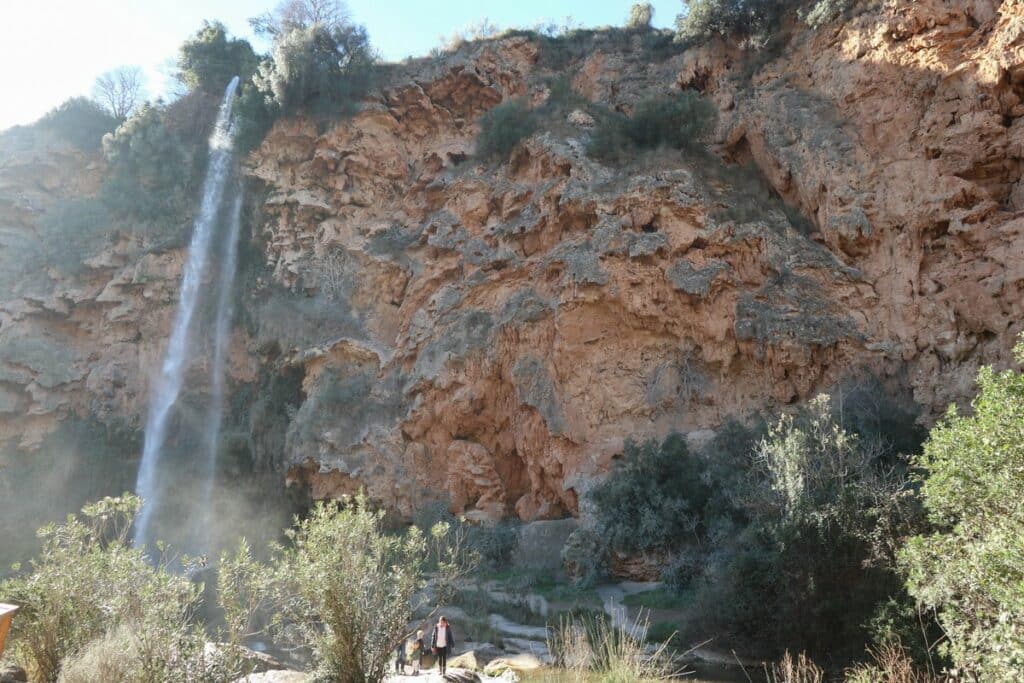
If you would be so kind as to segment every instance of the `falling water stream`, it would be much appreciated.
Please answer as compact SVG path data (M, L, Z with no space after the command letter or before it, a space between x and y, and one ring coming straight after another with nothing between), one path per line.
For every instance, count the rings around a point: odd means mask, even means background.
M227 86L209 143L209 159L199 214L194 223L176 313L159 375L154 379L147 416L143 454L136 482L136 492L143 500L143 507L137 519L134 534L135 544L145 547L153 543L154 515L158 514L168 497L183 495L181 490L170 490L174 484L161 476L161 462L165 455L172 412L180 397L187 369L196 352L192 333L197 311L209 293L204 284L210 268L210 255L214 247L214 235L225 214L223 207L226 188L234 186L232 103L239 81L236 76ZM211 402L204 428L202 461L193 464L199 474L200 494L196 502L203 510L193 510L193 526L200 529L210 501L222 412L224 379L223 369L230 328L231 294L237 258L237 245L242 197L237 191L227 212L227 222L215 290L217 298L213 328L213 352L209 370L210 374Z

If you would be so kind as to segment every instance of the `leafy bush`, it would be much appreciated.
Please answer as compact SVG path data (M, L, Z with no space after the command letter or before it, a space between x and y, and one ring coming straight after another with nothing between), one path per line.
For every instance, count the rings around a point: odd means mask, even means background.
M261 90L254 83L243 83L233 110L236 116L235 131L236 148L240 154L246 154L259 146L272 126L278 115L279 110L273 97Z
M623 553L634 553L675 548L683 539L704 535L707 531L704 509L712 495L705 476L706 467L703 459L690 453L684 437L678 434L671 434L661 443L652 440L640 444L627 442L621 459L610 474L588 494L594 506L596 529L612 551Z
M630 443L610 475L589 493L586 500L592 507L593 530L566 546L564 558L581 566L609 552L671 558L662 570L668 589L685 595L706 628L720 631L768 655L788 648L842 659L859 654L876 608L887 600L905 599L895 567L895 552L900 540L921 527L920 509L888 432L905 430L886 422L876 409L893 410L888 400L864 398L866 383L845 390L841 414L825 396L812 401L799 414L782 417L769 428L728 423L697 453L690 452L681 436L672 434L662 442Z
M172 132L165 123L165 109L157 106L146 105L111 134L103 138L104 155L108 158L110 172L104 184L102 195L104 203L117 215L150 223L165 228L177 228L180 237L187 230L190 211L194 202L193 196L201 174L201 165L196 157L200 149L197 143L187 143Z
M704 558L699 555L686 552L680 552L671 557L668 562L662 568L659 578L671 591L681 591L689 586L702 575L704 568Z
M447 526L438 524L427 538L415 525L402 534L386 533L383 511L373 511L362 494L343 506L336 503L320 503L289 534L292 543L281 551L271 567L236 567L231 571L244 588L234 590L234 594L251 596L249 602L267 604L277 626L273 634L280 644L310 649L320 668L320 674L329 680L347 683L382 680L395 647L402 641L409 623L419 610L428 605L426 568L436 563L437 571L433 578L433 600L442 601L451 595L453 580L469 566L464 546L451 546Z
M839 18L851 9L857 0L685 0L689 10L676 19L677 39L685 43L702 42L715 37L738 39L751 39L755 45L763 46L771 41L787 15L796 15L812 28L818 28Z
M850 11L857 0L817 0L800 11L800 18L809 26L815 29L835 21Z
M330 27L320 24L294 28L275 37L271 58L260 65L255 81L257 86L271 97L284 114L291 114L301 111L323 115L336 115L353 109L372 84L374 54L364 27L347 23L343 23Z
M761 36L774 32L789 3L776 0L687 0L688 12L677 18L677 37L683 41L702 41L715 37L740 37Z
M131 495L107 499L84 507L79 517L70 516L64 524L40 529L44 544L38 559L33 561L29 571L0 584L0 593L22 608L12 630L14 657L30 671L34 681L56 682L67 657L85 651L90 642L107 637L122 626L130 626L130 649L121 665L131 666L137 677L129 680L160 681L175 677L169 670L175 660L182 664L201 655L203 639L188 620L199 598L196 588L185 578L150 563L142 550L130 547L127 534L141 500Z
M482 158L497 160L506 160L513 150L521 141L534 133L538 127L537 117L523 100L516 99L501 103L484 114L480 120L480 132L476 141L476 154Z
M75 97L67 100L43 116L36 125L53 132L85 152L100 151L103 137L117 128L120 121L99 104L85 97Z
M916 501L905 477L886 463L887 452L881 444L865 442L842 428L827 397L821 396L810 403L804 413L796 417L783 416L756 449L751 508L752 519L777 582L774 611L781 630L774 637L786 645L813 653L841 657L856 654L856 644L866 641L865 625L877 605L900 590L890 549L919 523Z
M952 406L943 421L933 429L916 464L922 468L921 490L929 521L939 529L934 534L917 536L909 540L900 557L910 594L929 608L937 609L940 622L949 639L946 649L959 669L982 681L1016 681L1024 667L1024 516L1024 500L1019 493L1024 489L1024 373L1013 370L998 372L987 366L978 373L979 392L972 404L973 414L965 417ZM1018 362L1024 363L1024 340L1014 348Z
M238 76L242 84L248 82L256 72L259 61L250 44L244 39L229 39L226 27L221 23L204 21L197 33L180 46L177 64L179 80L191 90L199 90L220 95L234 76Z
M695 91L687 90L672 96L646 99L636 105L632 118L611 111L601 117L588 147L588 153L595 158L607 161L621 161L629 157L634 151L666 147L693 151L699 149L714 125L717 115L717 110L712 103Z
M654 9L652 4L647 1L642 3L635 3L631 8L629 17L626 24L626 28L631 29L649 29L654 15Z

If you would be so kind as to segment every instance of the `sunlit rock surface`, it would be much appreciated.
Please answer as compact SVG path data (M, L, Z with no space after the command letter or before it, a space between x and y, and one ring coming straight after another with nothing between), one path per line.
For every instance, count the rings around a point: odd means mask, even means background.
M729 417L782 409L868 371L914 398L927 421L969 396L980 364L1006 365L1021 325L1024 272L1024 46L1021 2L890 2L815 32L798 26L782 55L749 67L734 49L715 43L661 60L599 40L586 56L556 70L525 36L467 45L451 56L396 65L386 86L355 117L325 126L301 119L281 120L245 164L257 200L249 211L249 258L229 367L236 404L237 447L317 498L366 491L404 519L432 500L475 518L553 519L578 514L580 497L622 450L623 439L683 430L703 439ZM0 297L0 439L29 452L70 416L136 425L171 321L182 249L143 249L126 236L94 252L74 279L51 269L16 278ZM564 73L578 95L626 112L644 96L695 87L721 109L711 151L731 166L668 152L651 153L622 168L599 164L584 154L593 119L577 107L518 147L506 164L486 164L471 157L480 114L514 96L541 105ZM0 234L7 244L32 234L40 215L61 198L95 193L103 164L42 140L0 154ZM768 193L756 191L734 170L752 163L767 180Z

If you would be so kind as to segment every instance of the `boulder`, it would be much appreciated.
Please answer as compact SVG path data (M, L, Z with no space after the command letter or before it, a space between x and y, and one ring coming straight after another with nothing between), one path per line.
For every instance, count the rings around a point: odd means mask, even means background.
M448 665L454 668L458 668L467 669L475 671L482 671L489 662L502 656L503 652L496 647L488 643L482 643L480 644L474 644L474 648L451 658Z
M518 533L518 547L513 556L513 563L516 568L532 570L558 570L561 566L561 552L569 536L578 526L577 519L569 518L567 519L535 521L521 526Z
M495 659L488 663L484 670L485 675L492 677L500 676L505 672L509 670L520 671L530 671L542 668L544 664L539 658L531 654L521 653L520 654L510 655Z
M20 667L8 664L0 667L0 683L27 683L28 679L26 671Z
M481 677L475 672L467 669L459 668L449 668L445 674L444 679L452 683L481 683Z

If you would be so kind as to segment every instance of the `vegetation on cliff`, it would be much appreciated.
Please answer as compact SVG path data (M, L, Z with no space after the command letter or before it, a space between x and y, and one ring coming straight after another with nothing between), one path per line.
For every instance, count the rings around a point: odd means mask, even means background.
M677 37L684 42L700 42L715 37L749 40L756 46L766 44L787 20L798 18L814 28L836 20L853 7L855 0L738 0L687 0L687 11L677 18Z
M1006 680L1022 668L1022 516L1012 497L1020 487L1020 373L983 370L973 414L950 413L923 447L915 409L901 410L874 384L799 405L862 360L935 407L969 392L965 376L981 364L1007 359L991 329L1014 329L1015 304L990 294L1017 281L992 275L1016 263L983 243L985 215L1012 216L1011 162L941 177L971 209L925 197L927 210L899 213L909 203L845 167L872 158L845 116L877 99L835 108L805 67L740 93L727 84L737 73L699 50L666 63L684 44L650 27L650 7L638 4L626 27L471 44L443 64L394 66L418 75L325 136L330 119L352 112L377 71L365 32L341 16L315 18L283 11L260 20L275 49L265 57L208 23L181 50L182 98L140 106L123 121L89 102L71 101L40 124L89 153L104 150L103 189L95 198L62 198L23 219L48 246L45 260L23 260L33 276L89 274L103 300L80 293L25 297L4 321L0 402L39 429L64 415L133 400L120 373L88 374L104 353L60 341L68 327L116 328L119 356L151 332L133 320L173 291L173 254L162 255L170 274L154 276L122 251L104 254L121 280L103 288L106 271L83 262L118 240L152 251L180 246L189 225L213 99L236 72L244 80L236 106L241 147L253 150L279 116L292 116L250 160L270 191L255 204L268 217L252 224L237 363L241 389L232 395L229 458L259 457L268 468L294 456L301 485L327 498L366 484L405 517L421 497L448 497L456 513L545 519L580 512L583 524L562 550L578 588L517 571L507 582L542 595L596 598L584 587L615 577L661 578L666 586L632 603L675 610L647 636L710 635L752 653L808 652L832 670L861 659L869 642L876 661L852 668L849 680L925 679L907 668L954 667L981 680ZM53 612L47 589L85 616L81 633L55 620L56 638L16 635L35 672L58 660L65 681L165 676L161 658L201 675L198 645L209 636L233 641L259 630L310 653L327 679L376 678L404 606L372 633L364 660L342 656L383 591L402 603L438 563L430 554L433 523L397 533L362 500L353 506L317 508L270 561L256 561L248 548L220 559L218 581L228 631L200 628L195 597L162 566L147 572L114 533L82 542L82 555L118 583L131 573L163 602L103 611L89 601L121 589L60 568L79 559L48 542L39 561L2 589ZM830 21L851 7L847 2L760 3L692 2L687 41L723 35L754 48L796 24ZM518 524L465 523L445 510L446 522L476 550L490 575L509 574L520 541ZM960 97L972 111L981 105L969 82L952 79L907 110L941 110L943 122ZM888 297L876 253L888 252L887 274L912 263L918 276L896 305ZM353 572L387 576L388 562L410 567L385 586L345 583ZM774 406L763 418L719 425L723 416L751 404ZM786 656L777 678L820 674L806 658ZM136 643L139 611L156 610L153 643ZM846 65L863 82L881 82L874 56ZM616 457L612 476L601 478L619 438L639 434ZM992 140L1017 126L1007 113L994 118ZM946 162L937 143L924 153L929 169ZM658 438L673 426L717 430ZM31 608L22 628L50 628ZM22 328L44 319L43 335L20 337ZM896 225L899 245L871 238ZM43 534L73 538L72 522ZM966 31L955 19L933 37ZM907 68L900 83L927 85ZM986 183L1008 186L990 202ZM521 618L551 623L519 605Z

